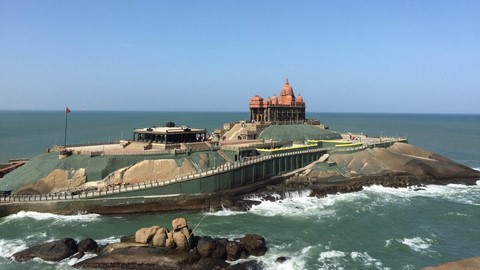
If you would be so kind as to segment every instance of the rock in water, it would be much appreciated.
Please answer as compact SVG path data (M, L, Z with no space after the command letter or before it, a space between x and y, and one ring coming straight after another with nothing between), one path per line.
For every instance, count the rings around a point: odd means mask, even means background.
M227 259L231 261L235 261L241 258L247 258L246 252L240 243L234 241L230 241L226 243Z
M65 238L60 240L54 241L40 245L31 247L25 250L13 254L13 256L17 261L21 262L30 260L36 257L40 258L47 261L59 261L63 259L67 258L77 253L78 249L77 242L73 239L69 238Z
M98 249L98 245L96 241L91 238L88 238L84 239L79 242L78 243L78 252L96 252Z
M275 262L280 263L280 264L285 262L286 261L290 259L290 257L281 256L277 258Z
M173 220L172 221L172 227L174 231L177 231L182 229L183 228L188 227L187 222L185 218L177 218Z
M153 226L149 228L142 228L136 231L135 236L135 242L145 244L149 243L153 237L160 228L159 226Z
M250 255L257 256L262 256L266 253L267 247L266 249L265 241L264 237L261 236L256 234L247 234L247 235L240 239L240 243L247 251Z

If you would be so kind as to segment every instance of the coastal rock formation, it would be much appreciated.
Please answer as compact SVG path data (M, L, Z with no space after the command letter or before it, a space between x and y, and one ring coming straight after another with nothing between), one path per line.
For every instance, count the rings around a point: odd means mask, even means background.
M254 234L248 234L242 238L240 238L240 244L247 250L248 254L255 256L263 256L266 252L265 240L262 236Z
M202 237L194 236L188 225L187 221L183 218L172 219L172 231L156 226L138 229L133 237L123 237L121 243L108 244L99 252L97 257L85 260L75 265L75 267L88 267L106 269L151 269L155 268L168 269L261 269L257 262L247 262L230 265L225 260L235 261L241 258L246 258L250 255L261 256L265 254L266 250L265 239L261 236L254 234L248 234L237 241L230 241L226 239L214 239L209 236Z
M142 161L134 165L123 170L107 181L110 183L138 183L142 182L174 178L175 176L194 172L195 170L191 163L185 160L183 162L179 167L174 159L161 159L159 160L148 160Z
M47 261L59 261L63 259L67 258L77 253L78 249L77 242L73 239L69 238L65 238L60 240L54 241L40 245L34 246L22 251L13 254L13 256L18 262L28 261L36 257L40 258Z
M402 143L396 143L388 148L374 148L352 153L338 153L330 156L327 163L318 164L308 171L291 177L281 184L269 188L276 191L307 189L312 190L311 196L320 196L342 192L353 192L362 190L363 186L378 185L393 187L406 187L415 185L459 183L473 185L480 179L480 172L431 152L413 145Z
M467 177L474 177L480 175L479 173L467 167L452 161L439 155L413 145L404 143L397 143L387 148L375 148L348 154L335 154L330 157L328 161L337 163L337 165L344 166L348 169L347 173L351 175L384 175L390 173L400 173L424 177L431 177L437 179L447 179Z
M465 259L457 261L445 263L437 266L435 266L423 268L423 270L476 270L480 269L480 257L474 257L472 258Z
M47 261L59 261L72 256L82 258L86 252L96 252L98 256L82 261L74 266L78 268L123 269L247 269L260 269L260 265L255 261L240 262L232 265L225 261L227 259L231 261L246 258L250 255L261 256L266 253L265 239L261 236L254 234L248 234L237 241L225 239L214 239L209 236L196 238L188 227L187 221L183 218L177 218L172 221L172 232L158 226L154 226L137 230L134 235L121 238L121 242L109 244L99 249L97 243L91 238L84 239L77 244L75 240L67 238L32 247L14 254L13 257L18 261L27 261L37 257Z
M66 170L56 169L52 171L49 175L43 178L39 181L35 183L25 185L20 188L17 192L17 194L42 194L58 192L65 191L83 186L86 182L85 169L81 168L73 172L72 178L69 178L69 172Z

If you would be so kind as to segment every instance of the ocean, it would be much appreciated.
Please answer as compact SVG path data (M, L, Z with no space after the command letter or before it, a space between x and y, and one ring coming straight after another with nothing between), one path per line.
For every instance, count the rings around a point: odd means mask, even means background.
M233 238L249 233L258 233L266 238L268 250L265 256L252 259L262 262L266 269L419 269L423 267L480 255L480 225L480 181L476 186L452 185L443 186L429 185L424 190L416 191L406 188L395 189L378 186L367 187L356 193L330 195L323 198L310 198L307 191L291 192L287 198L275 202L263 201L246 212L238 212L227 209L212 212L111 216L83 213L72 216L65 216L33 212L22 212L0 219L0 269L71 269L76 259L67 259L59 263L51 263L36 259L25 264L12 261L11 254L30 246L70 236L78 241L89 236L103 244L118 241L121 236L133 234L137 228L155 225L171 227L171 220L176 217L186 217L191 228L199 225L196 234ZM398 114L309 113L307 118L315 118L337 131L367 134L371 137L386 136L398 136L407 137L410 143L428 149L453 160L476 169L480 169L480 115ZM102 142L131 138L133 128L162 125L171 120L178 125L207 128L209 132L222 127L224 122L244 120L248 117L248 113L194 112L87 112L74 110L68 116L67 144ZM54 144L63 145L65 117L65 112L0 111L0 163L16 158L30 157L43 152ZM285 263L279 264L274 261L280 256L290 257Z

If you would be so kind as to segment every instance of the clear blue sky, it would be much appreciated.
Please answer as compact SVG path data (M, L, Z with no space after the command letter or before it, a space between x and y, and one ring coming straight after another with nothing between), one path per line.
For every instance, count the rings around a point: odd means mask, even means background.
M46 1L0 0L0 110L20 109L62 110L65 105L77 110L229 111L248 111L248 99L256 94L266 97L279 92L287 76L296 94L301 93L307 104L307 110L313 112L474 113L480 113L480 1L247 1L242 0L194 1L76 1L70 0Z

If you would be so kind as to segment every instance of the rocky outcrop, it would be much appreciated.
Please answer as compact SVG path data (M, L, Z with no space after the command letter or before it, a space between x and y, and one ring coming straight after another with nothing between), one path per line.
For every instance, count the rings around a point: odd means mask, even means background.
M311 196L322 196L329 194L352 192L362 190L364 186L379 185L390 187L405 187L430 184L443 184L456 183L474 185L480 178L480 172L431 152L413 145L402 143L397 143L387 148L376 148L352 153L331 155L328 162L334 165L321 167L320 163L307 174L293 176L280 185L270 187L270 190L278 192L289 190L311 189Z
M476 270L480 269L480 257L474 257L472 258L465 259L457 261L445 263L437 266L435 266L423 268L423 270Z
M248 234L242 238L240 238L240 244L245 248L249 255L258 256L263 256L266 252L267 248L266 250L265 240L262 236L255 234Z
M348 154L335 154L330 156L329 161L334 162L339 166L346 168L346 173L352 176L363 176L395 174L399 174L410 175L420 177L428 177L437 179L474 178L480 176L479 172L434 153L410 144L402 143L397 143L387 148L375 148Z
M22 186L15 194L44 194L65 191L83 186L86 182L85 169L81 168L74 172L71 178L68 177L70 173L66 170L58 169L53 170L49 175L41 179L40 181Z
M90 238L84 239L77 244L73 239L67 238L32 247L12 255L18 261L26 261L38 257L47 261L59 261L72 256L82 258L86 252L96 252L98 256L82 261L74 266L78 268L123 269L246 269L260 269L260 265L256 261L238 262L232 265L225 260L233 261L246 258L250 255L259 256L264 255L266 250L265 240L261 235L249 234L237 240L233 240L194 236L187 222L183 217L172 220L172 231L156 226L138 229L133 236L121 237L121 242L109 244L100 249L94 240Z
M28 261L37 257L47 261L59 261L69 257L77 253L78 249L77 242L73 239L69 238L65 238L60 240L54 241L40 245L34 246L22 251L13 254L14 259L19 262Z

